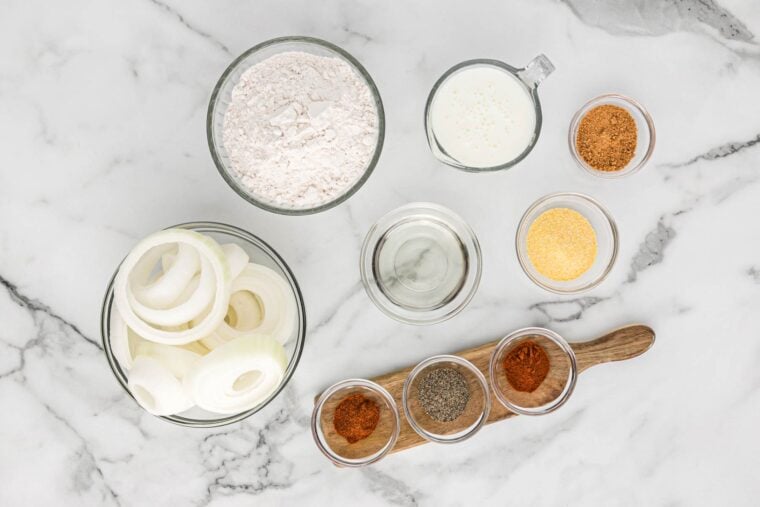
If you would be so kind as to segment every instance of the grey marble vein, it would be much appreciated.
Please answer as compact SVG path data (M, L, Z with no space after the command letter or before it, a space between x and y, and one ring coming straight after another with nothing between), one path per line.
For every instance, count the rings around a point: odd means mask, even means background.
M549 322L556 322L563 323L581 319L585 311L594 306L605 301L607 298L591 296L583 296L570 299L560 299L535 303L529 306L529 310L537 310L543 314Z
M378 470L372 469L365 469L361 472L367 482L370 491L380 496L383 500L389 504L409 507L419 505L418 498L421 499L419 492L414 492L410 486L403 481Z
M760 133L754 137L745 141L729 142L710 149L684 162L663 165L664 167L675 168L687 167L700 161L710 161L725 158L757 145L760 141Z
M561 0L585 23L602 29L613 35L660 35L679 30L696 30L701 25L706 25L718 31L723 38L746 42L754 42L754 35L743 22L714 0L618 0L603 2L592 0Z
M674 228L665 224L664 217L660 217L654 229L647 234L643 242L640 244L638 253L634 257L631 263L627 282L631 283L635 282L641 272L663 261L665 250L676 236L676 232Z
M13 301L18 305L32 312L39 312L47 316L69 328L78 336L87 342L102 350L102 345L97 341L88 337L75 325L54 312L51 308L39 301L21 293L17 286L1 275L0 276L0 286L4 287Z
M105 474L98 464L97 460L90 447L86 438L67 420L52 408L49 404L41 402L42 406L48 414L62 425L67 431L73 435L80 444L78 449L75 454L77 460L73 463L75 466L72 478L72 487L77 491L89 490L94 487L100 484L103 497L101 501L103 505L120 505L119 496L107 482Z
M251 494L258 494L268 490L288 488L293 484L289 477L292 472L293 464L282 456L273 441L281 427L290 423L289 415L281 410L266 424L258 430L251 430L247 428L212 434L204 438L201 444L201 451L204 467L212 477L212 481L207 487L206 500L200 503L205 505L217 494L226 495L243 492Z
M356 282L336 299L336 304L331 308L327 312L320 320L310 327L312 333L317 333L322 329L331 325L334 320L338 317L345 304L349 301L360 295L363 295L363 287L361 282Z
M193 33L210 42L229 56L234 55L229 48L219 40L207 32L190 23L177 9L160 0L149 0L150 2L158 7L165 12L169 14L175 19L184 27ZM135 74L137 73L133 70Z

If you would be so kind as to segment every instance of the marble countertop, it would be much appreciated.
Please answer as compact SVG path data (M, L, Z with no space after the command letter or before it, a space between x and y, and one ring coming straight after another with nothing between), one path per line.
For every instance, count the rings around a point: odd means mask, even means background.
M760 198L760 4L750 0L594 0L362 2L190 1L163 0L42 2L5 1L0 18L0 392L0 505L338 505L346 503L416 505L498 504L543 505L751 505L760 496L760 318ZM99 310L107 280L124 253L141 237L159 228L191 220L217 220L246 228L268 241L290 264L305 293L309 330L303 357L291 383L278 399L243 423L212 430L182 429L147 415L122 391L110 372L99 340ZM214 169L205 138L206 105L216 78L236 55L264 39L290 34L312 35L334 42L355 55L373 75L385 103L388 133L378 168L364 187L345 204L314 217L278 217L250 206L230 190ZM367 377L495 338L525 325L548 326L572 340L585 340L630 321L650 324L659 336L653 349L635 360L594 368L581 376L574 396L558 412L538 418L521 417L486 427L475 438L456 446L424 445L361 470L335 469L315 448L308 427L313 395L334 381L353 376ZM445 204L465 218L480 237L484 266L482 286L465 312L442 324L416 328L391 321L372 305L360 285L357 264L362 237L377 217L404 203L422 200ZM544 52L558 69L541 85L544 131L533 153L514 170L477 176L442 166L429 154L422 126L423 106L430 87L444 70L465 58L492 57L520 66ZM518 266L512 243L519 216L535 198L559 190L585 191L608 206L621 229L621 251L613 273L601 286L579 297L558 297L533 286ZM640 174L618 181L604 181L581 172L570 158L565 134L572 113L587 99L611 90L634 96L652 112L658 131L654 160Z

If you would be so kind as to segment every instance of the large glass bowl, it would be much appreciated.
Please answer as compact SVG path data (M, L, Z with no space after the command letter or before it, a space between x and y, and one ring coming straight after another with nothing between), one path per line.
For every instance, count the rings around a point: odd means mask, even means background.
M328 42L311 37L289 36L269 40L250 48L232 62L220 77L212 93L207 113L207 138L212 158L221 176L233 190L251 204L271 212L288 215L302 215L311 214L327 210L350 198L366 182L378 162L384 141L385 123L383 106L378 89L369 74L357 60L343 49ZM361 177L342 193L332 200L310 208L286 208L264 200L253 194L240 183L231 166L230 159L223 143L223 127L224 117L230 102L232 90L240 80L241 75L253 66L274 55L291 51L307 52L314 55L339 58L349 64L354 70L359 78L365 82L373 96L377 113L378 133L374 152Z
M209 412L195 407L181 414L159 417L165 420L182 426L201 428L217 427L237 422L249 417L260 410L279 395L292 376L299 361L304 346L306 326L305 307L300 289L290 269L281 257L267 244L256 236L236 227L224 224L211 222L193 222L173 226L172 228L184 228L208 235L220 243L235 243L242 247L256 263L264 265L274 270L284 278L291 289L296 302L297 314L297 321L293 335L285 345L288 363L284 376L279 386L266 400L250 410L231 415L222 415ZM127 386L128 374L118 362L113 353L110 338L110 317L113 300L115 272L108 285L104 299L101 314L101 333L103 346L109 366L117 380L128 394L132 396Z

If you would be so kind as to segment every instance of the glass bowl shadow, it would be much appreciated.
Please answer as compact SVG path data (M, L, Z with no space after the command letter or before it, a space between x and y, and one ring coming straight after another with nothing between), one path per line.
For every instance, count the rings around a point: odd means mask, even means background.
M385 118L383 105L378 89L366 69L350 54L338 46L317 38L298 36L289 36L268 40L249 49L234 60L222 74L212 92L207 112L206 125L207 140L211 155L218 172L229 186L246 201L264 210L285 215L304 215L317 213L330 209L347 200L358 191L371 175L378 162L383 147L385 131ZM378 130L375 150L361 177L341 194L332 200L310 208L293 208L283 207L259 198L244 187L235 175L228 155L223 142L223 124L225 114L230 102L232 91L243 73L256 64L272 56L288 51L299 51L321 56L336 57L346 62L367 85L372 95L377 110Z
M165 416L155 416L167 421L184 427L203 428L218 427L238 422L251 416L263 408L279 395L291 378L299 362L305 342L306 324L305 307L301 291L292 272L283 259L267 243L250 233L230 225L212 222L191 222L173 226L169 228L182 228L208 235L220 243L235 243L242 247L256 262L272 269L282 276L292 291L296 302L297 321L293 335L285 345L288 363L283 379L277 389L264 401L252 409L234 415L224 415L208 412L196 407L180 414ZM110 339L110 318L113 302L114 280L118 271L118 266L107 287L101 310L101 334L104 351L109 365L118 382L130 397L134 398L128 387L128 373L118 362L113 352Z

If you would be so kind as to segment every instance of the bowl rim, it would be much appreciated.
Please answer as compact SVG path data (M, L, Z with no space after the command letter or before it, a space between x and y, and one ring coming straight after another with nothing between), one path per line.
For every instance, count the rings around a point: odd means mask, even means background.
M405 324L422 326L440 323L452 318L464 310L472 300L477 292L481 281L483 266L482 250L477 236L471 226L458 214L446 206L431 202L420 201L406 203L389 211L376 220L368 230L363 240L359 258L360 279L368 297L380 311L392 319ZM373 270L373 257L378 238L378 231L383 234L397 224L406 219L408 214L416 210L431 211L440 214L453 221L466 232L467 237L458 239L464 244L471 243L472 251L467 253L472 257L469 261L467 277L472 273L472 286L468 288L466 279L461 290L469 290L460 303L454 306L450 306L456 298L437 308L418 312L411 312L396 304L383 294ZM446 309L445 313L436 313Z
M212 91L206 113L206 134L209 150L216 169L227 184L241 197L249 203L261 209L274 213L291 216L298 216L314 214L330 209L349 199L364 185L376 168L384 145L385 129L385 115L383 103L378 88L369 73L357 59L341 47L319 38L295 35L273 38L262 42L246 50L232 61L218 79ZM227 80L243 61L251 55L268 47L288 43L312 44L331 51L349 63L366 83L372 95L376 107L378 122L378 133L376 145L373 155L360 178L342 194L331 201L309 208L283 208L258 199L244 189L229 171L219 155L214 138L214 120L219 95Z
M589 100L580 107L574 114L570 122L568 132L568 144L572 157L578 166L588 173L603 179L619 179L639 172L650 160L656 144L656 130L652 116L644 106L633 98L617 93L604 93ZM637 165L614 171L603 171L595 169L586 163L577 151L576 144L576 139L578 127L583 116L593 107L615 100L625 103L633 110L638 112L646 123L649 136L649 143L644 155Z
M416 433L427 440L438 443L447 444L457 443L468 439L475 435L486 423L491 409L491 403L490 388L485 376L472 362L460 356L449 354L443 354L430 357L417 364L405 379L402 390L402 404L405 416L409 424ZM434 364L444 362L454 362L466 368L474 374L482 388L484 395L484 407L479 420L469 431L453 438L447 438L427 431L419 425L412 415L409 406L411 396L409 392L413 381L423 370Z
M489 362L489 378L494 394L501 404L509 410L517 414L528 415L544 415L554 411L566 403L575 389L578 375L578 366L575 352L568 342L559 334L549 329L540 327L525 327L512 332L501 339L492 352ZM567 355L570 361L570 378L565 386L561 395L549 403L538 407L528 408L514 404L507 399L498 387L496 376L497 361L506 347L515 341L532 335L540 335L550 340L559 346Z
M360 378L350 378L338 382L325 389L316 401L312 412L310 426L313 439L321 453L335 464L342 467L359 468L376 462L382 459L394 448L400 433L401 421L396 401L387 389L373 381ZM320 436L319 429L319 416L324 405L333 395L343 388L359 386L373 391L384 398L390 409L393 416L394 428L388 441L378 454L372 455L371 459L348 460L333 452Z
M202 232L206 231L231 234L247 241L262 249L282 270L295 295L300 331L296 337L295 348L282 380L277 388L265 401L253 408L240 413L212 419L196 419L177 415L161 416L152 416L183 427L200 428L213 428L227 425L244 420L262 409L274 400L284 389L292 377L300 361L305 343L306 329L306 312L302 292L290 268L281 256L267 243L255 235L238 227L219 222L207 221L193 221L170 226L165 229L182 228ZM127 383L128 379L112 352L110 341L110 317L113 300L114 281L121 265L122 259L110 279L103 298L100 321L101 342L110 369L125 392L134 400ZM147 412L138 404L139 409Z
M526 276L538 286L550 292L560 295L572 295L584 293L598 286L605 280L612 270L616 262L619 251L619 231L616 223L610 212L600 202L586 194L575 192L554 192L546 195L536 200L528 207L519 220L515 235L515 248L519 265ZM527 256L523 256L520 249L522 236L527 237L527 219L535 209L548 201L565 197L582 199L598 210L605 218L610 228L612 239L612 250L609 261L602 272L594 279L585 285L575 289L562 289L545 283L533 275L527 267L531 261Z

